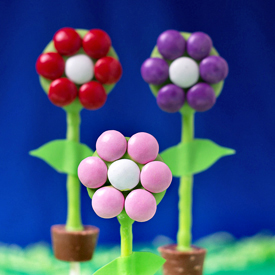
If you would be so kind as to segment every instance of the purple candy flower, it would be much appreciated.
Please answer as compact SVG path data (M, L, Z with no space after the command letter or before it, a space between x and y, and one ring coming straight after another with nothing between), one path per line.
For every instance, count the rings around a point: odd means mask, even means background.
M149 84L152 91L157 98L157 105L164 111L171 113L179 111L183 108L190 106L194 110L201 112L208 110L215 104L216 98L216 94L218 95L222 89L222 85L210 85L221 82L227 77L228 71L228 67L227 63L222 57L218 56L213 46L211 38L206 34L202 32L196 32L190 35L186 33L181 33L174 30L168 30L159 35L157 42L157 46L152 53L152 57L148 59L142 64L141 73L144 80ZM187 93L181 88L189 88ZM188 105L184 104L186 98Z

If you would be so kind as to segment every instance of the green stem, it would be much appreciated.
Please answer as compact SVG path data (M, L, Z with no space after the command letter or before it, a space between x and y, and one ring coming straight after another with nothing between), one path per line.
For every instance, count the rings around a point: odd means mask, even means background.
M123 257L130 256L132 253L132 246L133 240L132 229L132 225L134 221L131 219L129 217L126 213L124 209L117 217L120 224L121 245L121 256Z
M180 178L179 197L179 228L177 236L177 245L178 243L177 249L181 251L191 250L192 234L191 235L192 224L192 195L193 179L193 175L187 175ZM183 144L191 142L194 138L194 114L190 114L186 115L183 115L182 136L182 142Z
M66 229L70 231L79 231L83 230L83 227L81 219L80 198L80 183L77 176L67 175L67 192L68 208L66 225ZM66 139L72 141L79 142L80 138L80 130L79 132L80 124L80 112L67 111L67 132Z

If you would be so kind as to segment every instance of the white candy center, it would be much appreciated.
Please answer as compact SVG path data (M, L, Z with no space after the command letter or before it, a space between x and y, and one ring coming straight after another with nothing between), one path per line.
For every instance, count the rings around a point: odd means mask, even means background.
M94 74L94 65L92 59L87 56L83 54L79 54L71 57L67 59L65 66L65 73L68 78L72 81L77 84L83 84L88 82L93 78Z
M193 85L198 81L199 77L199 67L197 63L192 59L188 57L182 57L175 59L171 64L169 68L169 76L171 81L176 85L183 88L187 88Z
M131 160L127 159L121 159L116 161L111 164L108 170L108 178L111 184L117 189L122 191L125 190L130 190L136 186L139 182L140 172L140 170L137 164Z

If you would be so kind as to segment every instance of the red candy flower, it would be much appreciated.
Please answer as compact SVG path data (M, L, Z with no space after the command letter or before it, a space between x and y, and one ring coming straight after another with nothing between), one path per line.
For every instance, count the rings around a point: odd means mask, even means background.
M96 29L88 31L80 30L76 30L72 28L63 28L56 32L51 43L47 47L45 51L38 58L36 64L36 69L40 77L41 83L51 102L57 106L62 107L66 106L72 103L78 96L80 101L84 108L91 110L97 110L105 104L110 87L106 90L105 84L108 85L117 83L122 74L122 68L114 51L111 46L111 40L107 33L102 30Z

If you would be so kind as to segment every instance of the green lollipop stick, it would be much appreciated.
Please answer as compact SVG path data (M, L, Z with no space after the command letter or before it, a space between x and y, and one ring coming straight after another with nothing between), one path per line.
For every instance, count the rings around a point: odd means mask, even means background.
M80 183L77 176L68 174L67 177L67 198L68 208L66 225L66 229L70 231L79 231L83 230L83 227L81 219L80 196ZM80 134L79 130L80 126L80 111L76 110L75 111L67 111L67 132L66 139L70 141L76 142L78 143L80 139Z
M193 174L189 175L185 175L180 178L179 197L179 227L177 237L178 250L186 250L190 249L192 238L191 234L192 220L192 196ZM194 114L190 114L183 117L182 134L182 144L187 144L193 141L194 137Z
M117 217L118 220L120 224L120 228L121 244L121 255L122 257L129 256L131 255L133 251L132 250L133 236L132 231L132 226L134 222L134 220L130 219L128 215L126 213L124 209Z

